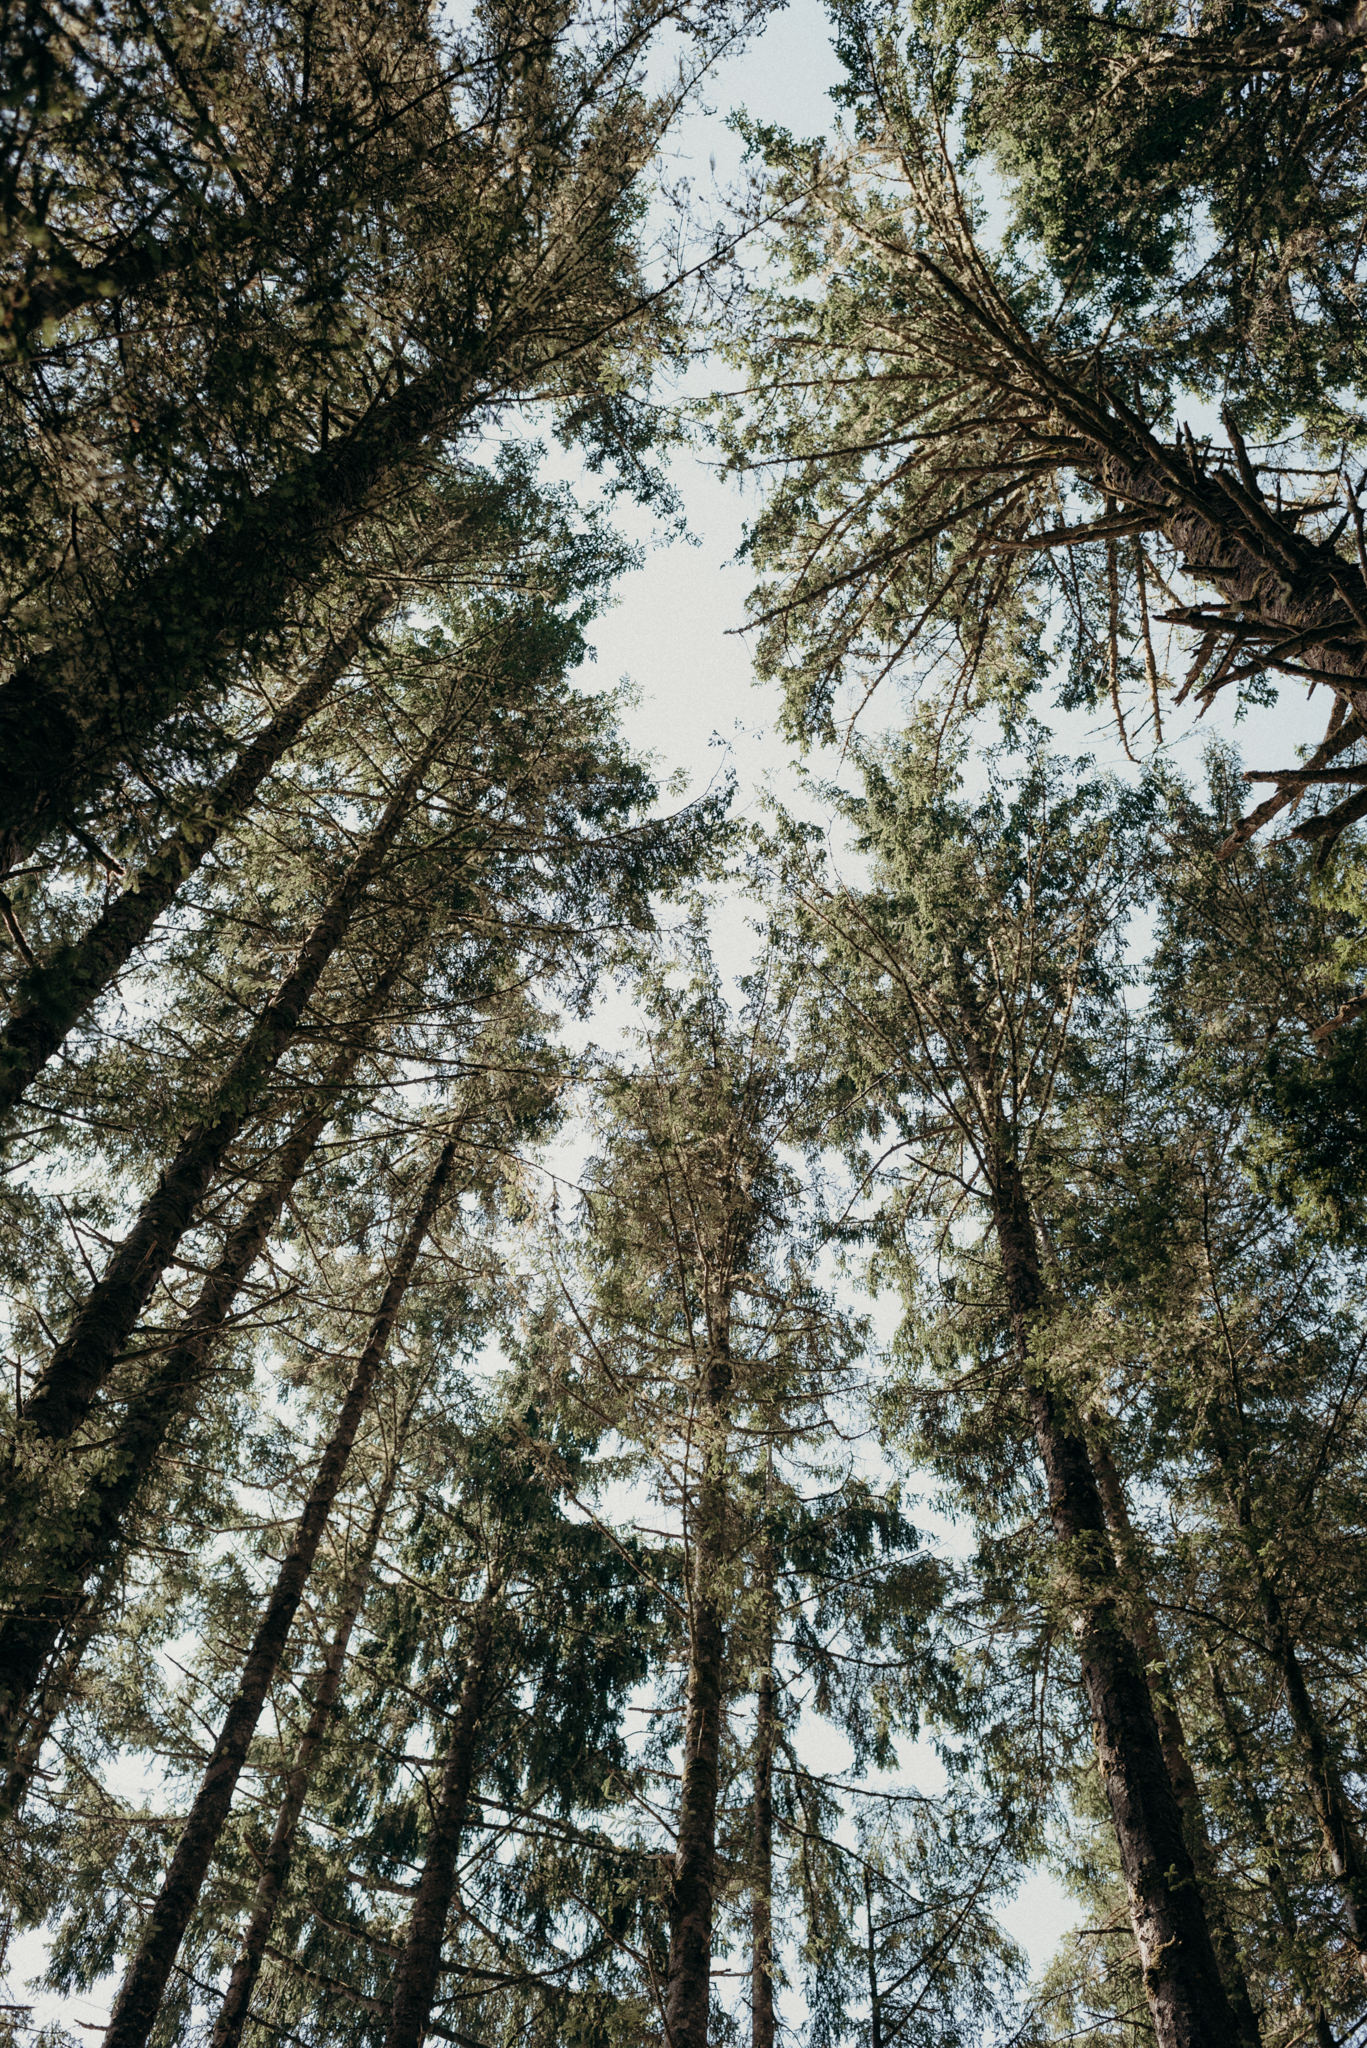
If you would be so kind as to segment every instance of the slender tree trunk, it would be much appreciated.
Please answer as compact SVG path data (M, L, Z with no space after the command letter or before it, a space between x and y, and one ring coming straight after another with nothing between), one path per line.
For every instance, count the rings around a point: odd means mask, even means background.
M229 684L235 665L267 644L291 601L319 591L334 572L338 550L372 513L379 491L416 469L423 446L470 402L481 341L474 341L469 362L433 365L376 403L353 428L306 455L286 474L227 509L217 525L174 548L141 583L101 607L98 623L83 626L31 658L0 689L0 755L8 770L0 786L0 871L28 855L71 814L79 814L119 761L135 756L161 722L181 707L203 704Z
M1268 1654L1278 1675L1301 1756L1307 1790L1330 1867L1343 1898L1345 1918L1358 1969L1367 1978L1367 1856L1333 1750L1312 1697L1279 1594L1262 1563L1249 1490L1218 1413L1213 1406L1207 1411L1207 1429L1244 1547L1262 1612Z
M1238 2030L1220 1974L1206 1911L1183 1834L1181 1815L1163 1755L1148 1679L1119 1610L1120 1585L1095 1474L1076 1413L1029 1358L1030 1330L1044 1299L1036 1231L1015 1161L1003 1147L994 1161L994 1220L1015 1331L1023 1385L1047 1485L1051 1521L1070 1587L1074 1631L1100 1766L1121 1857L1142 1977L1160 2048L1238 2048Z
M404 1950L397 1974L384 2048L422 2048L439 1983L443 1942L455 1887L456 1860L465 1830L492 1674L494 1636L500 1588L492 1582L479 1604L425 1854L422 1876L407 1928Z
M365 845L335 886L324 909L301 946L292 969L254 1023L216 1091L208 1115L195 1126L145 1202L135 1224L84 1301L24 1408L23 1424L40 1437L67 1437L79 1426L129 1338L141 1312L194 1217L197 1206L228 1149L251 1114L261 1088L296 1035L306 1007L408 812L435 743L430 741L387 806Z
M1170 1671L1144 1578L1141 1560L1122 1481L1106 1444L1098 1438L1091 1445L1093 1463L1110 1533L1129 1580L1129 1617L1132 1635L1149 1679L1162 1753L1181 1814L1184 1836L1207 1908L1211 1934L1242 2048L1260 2048L1261 2035L1239 1948L1224 1908L1221 1878L1209 1832L1201 1793L1194 1773Z
M731 1372L724 1339L715 1345L707 1365L703 1395L706 1434L693 1537L693 1563L690 1608L690 1645L678 1835L673 1876L666 2023L667 2048L707 2048L715 1871L715 1835L723 1704L724 1632L720 1590L724 1553L726 1440Z
M28 1741L23 1723L58 1639L82 1611L90 1582L115 1560L130 1514L168 1436L191 1409L234 1300L265 1245L367 1043L366 1028L383 1007L406 962L398 950L350 1028L354 1036L320 1083L313 1103L275 1155L273 1177L256 1195L227 1239L181 1331L154 1368L120 1424L102 1466L63 1522L61 1544L42 1558L38 1578L0 1624L0 1759L9 1762ZM15 1810L24 1788L11 1774L0 1797L0 1814ZM15 1490L18 1512L33 1511Z
M13 1107L71 1030L146 941L158 919L225 830L246 811L258 789L354 661L365 634L382 614L383 604L376 602L328 647L305 682L245 748L228 771L188 817L153 850L134 882L120 892L79 940L59 948L20 980L12 1016L0 1037L0 1112Z
M287 1778L269 1846L262 1861L251 1911L212 2036L211 2048L239 2048L278 1909L288 1881L296 1835L317 1757L324 1741L341 1688L351 1637L369 1586L376 1551L399 1472L402 1442L412 1408L410 1402L359 1550L345 1581L339 1612L315 1688L309 1717Z
M865 1941L866 1967L870 2007L870 2048L883 2048L882 2007L878 1974L878 1965L871 1879L867 1863L862 1870L865 1907Z
M777 1710L774 1666L775 1604L774 1562L767 1534L761 1548L758 1577L762 1608L757 1689L752 1812L754 1873L751 1904L752 1940L751 2000L752 2020L752 2048L775 2048L773 1909L773 1767L777 1730Z
M1264 1873L1284 1939L1284 1957L1311 2020L1317 2048L1337 2048L1321 1998L1305 1966L1294 1905L1282 1866L1267 1808L1249 1768L1243 1733L1214 1657L1207 1650L1207 1660L1214 1698L1225 1730L1229 1757L1243 1802L1249 1814L1262 1857Z
M452 1172L456 1149L454 1140L446 1142L394 1262L391 1275L307 1499L193 1805L115 2003L104 2048L144 2048L215 1850L266 1698L275 1677L333 1505L419 1253Z

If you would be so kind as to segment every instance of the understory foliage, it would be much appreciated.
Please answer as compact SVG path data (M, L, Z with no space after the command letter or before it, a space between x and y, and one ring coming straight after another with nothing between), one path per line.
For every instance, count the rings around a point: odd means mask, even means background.
M427 7L418 0L18 0L0 27L0 1329L0 2039L33 2048L268 2048L780 2048L1350 2048L1367 2027L1367 918L1367 561L1363 322L1367 12L1270 0L832 0L838 112L818 139L742 117L752 182L726 221L696 219L665 173L677 116L767 12L757 0ZM671 521L677 389L701 335L737 373L690 429L752 482L753 651L795 749L830 748L742 827L726 780L686 802L625 738L625 699L588 682L595 619L639 556L612 527L615 500ZM1293 711L1308 690L1328 713L1266 768L1181 738L1193 706Z

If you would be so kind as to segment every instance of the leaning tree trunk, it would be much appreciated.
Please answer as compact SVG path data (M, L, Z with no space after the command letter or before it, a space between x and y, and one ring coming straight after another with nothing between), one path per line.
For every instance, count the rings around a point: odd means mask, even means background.
M398 1968L384 2048L422 2048L440 1980L442 1948L455 1886L456 1862L466 1826L493 1671L494 1639L500 1588L491 1581L478 1606L459 1699L442 1768L441 1784L426 1846L422 1874L406 1932L403 1952Z
M430 740L384 811L371 836L334 887L324 909L301 946L292 969L253 1024L241 1048L215 1089L209 1113L195 1126L145 1202L135 1224L84 1301L23 1409L23 1425L39 1437L67 1437L79 1426L129 1338L141 1312L188 1228L216 1169L250 1115L258 1093L297 1034L306 1007L405 818L436 742Z
M74 630L23 664L0 689L0 755L8 768L0 788L0 875L32 852L48 834L85 808L119 761L133 757L169 715L207 702L229 684L237 662L268 645L292 599L320 593L335 570L338 551L371 515L379 492L416 468L423 447L470 399L481 343L475 339L466 362L435 364L374 405L351 430L301 457L289 472L232 506L212 529L194 535L167 555L141 583L102 606L98 621Z
M1123 1484L1107 1445L1097 1437L1091 1444L1092 1458L1110 1534L1129 1581L1129 1619L1134 1640L1149 1680L1162 1753L1182 1817L1183 1833L1205 1901L1216 1952L1242 2048L1260 2048L1261 2035L1239 1948L1224 1908L1222 1882L1208 1828L1204 1804L1192 1765L1171 1674L1145 1578Z
M1288 1713L1300 1752L1307 1790L1328 1861L1343 1900L1345 1919L1359 1972L1367 1978L1367 1856L1341 1774L1321 1718L1313 1700L1279 1594L1263 1565L1248 1488L1214 1404L1207 1409L1207 1429L1248 1561L1263 1617L1267 1652L1280 1681Z
M134 1399L118 1428L101 1468L63 1520L60 1545L41 1559L38 1581L25 1590L0 1626L0 1760L11 1767L0 1801L0 1814L15 1810L25 1784L14 1777L14 1760L20 1747L31 1748L23 1719L38 1693L49 1657L85 1605L88 1586L116 1560L129 1516L167 1438L190 1411L231 1308L327 1124L368 1041L361 1034L336 1058L314 1092L315 1099L273 1158L273 1177L257 1194L227 1238L184 1325ZM398 951L348 1029L360 1034L384 1006L407 961Z
M757 1578L762 1607L758 1651L752 1809L751 1978L752 2048L775 2048L773 1909L773 1765L777 1734L777 1708L774 1663L775 1625L775 1583L772 1547L767 1534L761 1547Z
M1321 1997L1305 1965L1295 1909L1274 1836L1269 1812L1250 1770L1242 1731L1215 1658L1207 1650L1207 1663L1215 1702L1223 1724L1232 1772L1253 1827L1262 1858L1264 1873L1283 1936L1284 1960L1309 2013L1317 2048L1337 2048Z
M1159 2048L1238 2048L1238 2032L1219 1970L1205 1907L1183 1833L1181 1814L1166 1765L1145 1670L1120 1613L1120 1584L1092 1462L1073 1406L1030 1357L1031 1330L1044 1299L1037 1235L1017 1166L1003 1146L994 1161L994 1215L1024 1392L1046 1481L1051 1522L1068 1580L1076 1641L1101 1772L1118 1844L1142 1976Z
M113 2008L104 2048L144 2048L223 1828L265 1700L276 1674L332 1508L346 1471L359 1427L418 1256L452 1172L456 1151L455 1140L447 1140L396 1258L391 1275L306 1501L192 1807Z
M0 1113L14 1106L75 1025L147 940L156 922L228 827L244 814L261 785L352 664L366 634L383 614L384 602L374 602L329 647L306 680L262 730L243 749L230 769L168 836L151 852L136 878L108 904L89 931L28 971L19 982L12 1016L0 1036Z
M400 1469L401 1450L412 1406L410 1402L360 1547L345 1582L336 1623L314 1691L312 1707L289 1772L270 1841L261 1863L251 1910L212 2036L211 2048L239 2048L278 1909L288 1881L297 1831L315 1766L339 1696L351 1638L369 1586L374 1559Z
M706 1366L703 1393L706 1436L693 1533L693 1562L690 1609L690 1645L678 1833L671 1894L670 1952L666 2006L666 2036L670 2048L707 2048L715 1872L715 1840L723 1702L724 1631L720 1587L724 1559L725 1465L731 1370L725 1339L716 1340Z

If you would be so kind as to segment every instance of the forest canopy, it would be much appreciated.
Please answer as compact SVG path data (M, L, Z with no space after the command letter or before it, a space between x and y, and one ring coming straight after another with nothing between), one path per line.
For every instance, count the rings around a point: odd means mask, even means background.
M16 0L0 26L0 1881L0 2042L116 2048L1049 2048L1353 2048L1367 2032L1367 7L1264 0L826 0L834 88L822 132L737 107L735 178L681 175L737 60L776 31L767 0L483 0L459 10L408 0ZM643 744L634 698L590 667L608 612L691 521L685 464L729 476L744 507L745 658L773 716L767 789L724 770L700 788ZM701 671L723 623L692 617L682 672Z

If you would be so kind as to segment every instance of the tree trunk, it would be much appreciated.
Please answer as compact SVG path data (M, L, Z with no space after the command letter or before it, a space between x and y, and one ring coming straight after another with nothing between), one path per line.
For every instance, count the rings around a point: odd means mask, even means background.
M866 1862L863 1869L863 1884L865 1907L865 1939L866 1967L870 2007L870 2048L883 2048L882 2007L878 1974L878 1964L872 1893L872 1882Z
M23 1424L37 1435L50 1438L67 1437L79 1426L121 1352L225 1154L251 1114L257 1095L298 1031L305 1008L408 812L435 743L429 740L362 849L335 886L324 909L301 946L292 969L256 1020L217 1089L208 1115L195 1126L145 1202L135 1224L84 1301L24 1408Z
M382 614L383 604L373 602L317 662L310 676L248 745L195 810L153 850L134 881L109 903L88 932L27 972L18 985L13 1013L0 1038L0 1113L13 1107L75 1025L143 945L184 882L209 854L222 832L245 812L256 792L355 659L365 634Z
M726 1427L729 1415L730 1366L724 1341L715 1345L706 1369L702 1400L707 1430L693 1537L689 1662L678 1834L672 1888L666 2035L668 2048L707 2048L715 1868L715 1833L723 1702L724 1631L719 1589L724 1552Z
M1000 1150L994 1162L994 1216L1026 1399L1047 1484L1051 1522L1067 1571L1076 1642L1101 1772L1120 1852L1142 1976L1159 2048L1237 2048L1238 2032L1220 1974L1204 1905L1183 1834L1181 1815L1164 1759L1147 1677L1119 1610L1120 1586L1092 1461L1071 1403L1041 1374L1029 1357L1030 1328L1044 1300L1038 1242L1019 1172L1009 1154Z
M376 1551L400 1468L401 1445L412 1407L410 1403L363 1539L343 1590L340 1609L315 1688L310 1714L287 1778L269 1846L263 1859L249 1918L214 2029L210 2048L239 2048L280 1901L287 1885L297 1829L315 1767L340 1691L352 1634L368 1589Z
M334 1110L366 1043L364 1028L383 1007L407 959L400 950L385 971L350 1029L356 1035L320 1083L314 1104L298 1122L274 1158L275 1175L250 1204L227 1239L181 1331L128 1409L102 1466L64 1522L61 1549L41 1560L40 1577L0 1625L0 1760L11 1761L26 1738L22 1718L38 1690L46 1663L62 1634L82 1612L90 1582L114 1561L129 1515L169 1433L190 1410L235 1297L251 1271ZM23 1788L8 1781L0 1800L0 1814L15 1810ZM19 1512L31 1512L32 1503L17 1499Z
M754 1874L751 1899L752 1951L751 1986L752 2048L775 2048L773 1912L773 1762L777 1731L777 1713L774 1662L775 1613L774 1564L767 1536L760 1556L759 1589L763 1602L756 1701L755 1747L752 1808Z
M456 1146L448 1139L395 1260L391 1275L281 1568L195 1800L118 1995L105 2039L105 2048L144 2048L225 1822L268 1691L273 1682L333 1504L345 1474L356 1436L420 1250L453 1169Z
M1242 1731L1214 1657L1206 1653L1212 1689L1226 1734L1230 1761L1262 1854L1264 1872L1284 1938L1284 1959L1311 2018L1316 2048L1336 2048L1336 2041L1320 1996L1305 1967L1294 1906L1272 1830L1269 1813L1249 1769Z
M1250 1494L1216 1408L1207 1410L1207 1433L1213 1447L1248 1560L1263 1617L1267 1651L1279 1679L1301 1755L1307 1790L1329 1864L1343 1899L1345 1918L1359 1972L1367 1978L1367 1859L1346 1789L1318 1710L1313 1701L1277 1589L1265 1571L1254 1526Z
M396 486L429 439L469 402L481 343L475 340L468 363L436 364L375 403L349 431L302 457L291 471L226 510L216 526L176 547L142 582L101 607L98 621L32 656L0 689L0 755L8 769L0 789L0 873L27 856L70 815L79 814L119 761L134 755L165 719L179 709L203 704L228 685L237 664L268 645L291 601L319 592L335 570L338 549L368 517L384 485Z
M418 1891L409 1920L403 1954L397 1974L384 2048L422 2048L439 1984L443 1943L455 1885L456 1862L466 1825L492 1671L494 1634L499 1588L491 1582L479 1604L458 1705L446 1754Z
M1139 1548L1130 1518L1123 1484L1106 1443L1095 1438L1090 1449L1111 1538L1129 1579L1131 1631L1149 1681L1162 1753L1181 1814L1184 1837L1204 1899L1221 1973L1243 2048L1260 2048L1261 2035L1239 1949L1224 1908L1221 1879L1206 1820L1204 1804L1191 1762L1176 1695L1153 1608L1146 1589Z

